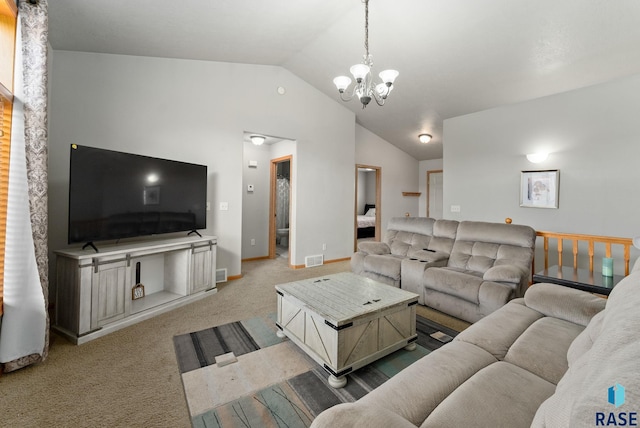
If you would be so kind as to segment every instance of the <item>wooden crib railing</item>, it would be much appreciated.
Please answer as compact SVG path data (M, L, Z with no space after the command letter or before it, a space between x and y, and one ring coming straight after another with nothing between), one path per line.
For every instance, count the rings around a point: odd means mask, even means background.
M578 269L578 251L579 241L588 242L589 271L593 274L594 266L594 249L597 244L604 245L605 253L605 257L611 257L611 251L612 245L623 245L624 273L625 276L629 274L630 254L630 249L634 241L630 238L625 238L578 234L563 233L543 231L537 231L537 236L543 237L544 243L544 268L548 270L549 258L549 241L555 239L557 242L556 249L558 257L558 265L562 267L563 255L563 241L570 241L572 245L573 265L574 269Z

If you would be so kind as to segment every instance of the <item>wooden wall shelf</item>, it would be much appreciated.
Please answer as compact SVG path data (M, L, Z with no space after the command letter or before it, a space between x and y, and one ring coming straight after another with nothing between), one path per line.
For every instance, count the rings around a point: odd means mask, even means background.
M404 196L408 196L419 197L421 194L421 192L402 192L403 197Z

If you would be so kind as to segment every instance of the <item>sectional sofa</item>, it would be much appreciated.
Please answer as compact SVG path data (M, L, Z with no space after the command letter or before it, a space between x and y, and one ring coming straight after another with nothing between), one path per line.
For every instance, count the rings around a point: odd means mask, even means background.
M312 427L422 427L540 427L637 426L640 407L640 372L637 365L640 352L640 262L636 261L631 274L616 286L607 300L585 292L551 284L535 284L526 291L524 298L515 299L471 326L446 345L422 358L356 402L334 406L320 414L312 423Z
M536 234L530 226L499 223L467 221L437 220L421 217L397 217L390 220L383 242L364 242L359 244L358 250L351 258L352 272L419 294L419 304L429 306L469 322L474 322L491 313L514 298L523 296L530 279Z

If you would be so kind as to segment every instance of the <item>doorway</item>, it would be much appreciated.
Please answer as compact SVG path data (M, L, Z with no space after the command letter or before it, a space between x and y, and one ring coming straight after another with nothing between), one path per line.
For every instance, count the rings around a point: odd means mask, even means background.
M431 171L427 171L427 210L426 208L427 217L438 219L443 218L443 170L435 170Z
M269 213L270 217L269 224L269 258L274 259L278 257L287 258L289 267L291 264L290 237L291 187L292 155L271 159L270 174L270 208Z
M354 226L354 251L357 251L357 246L359 241L368 240L380 241L381 237L381 214L382 210L381 203L381 167L377 166L363 165L358 164L356 167L356 184Z

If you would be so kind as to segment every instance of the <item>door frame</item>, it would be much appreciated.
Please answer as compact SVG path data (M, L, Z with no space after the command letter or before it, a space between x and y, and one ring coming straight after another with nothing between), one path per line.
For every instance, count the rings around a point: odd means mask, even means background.
M426 176L426 192L427 196L426 201L426 216L430 218L430 184L431 176L429 176L433 173L443 173L442 169L438 170L433 170L427 171ZM444 206L443 208L443 215L444 213Z
M355 182L354 205L354 251L357 251L357 221L358 209L357 205L358 199L358 170L364 168L375 170L376 176L376 198L375 202L376 208L375 233L375 241L381 241L381 213L382 209L381 204L381 179L382 169L380 166L376 166L360 164L355 164Z
M270 161L270 197L269 220L269 259L276 259L276 194L277 164L287 161L290 161L290 176L289 199L289 217L291 221L293 170L293 155L289 155L278 158L272 159ZM288 264L291 268L291 237L292 231L290 222L288 244L289 244L288 259Z

